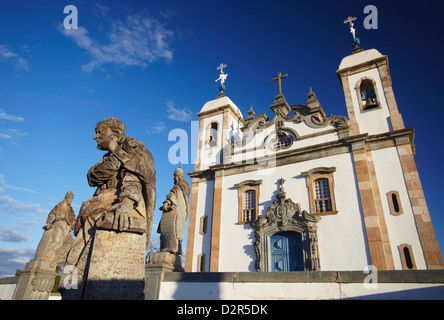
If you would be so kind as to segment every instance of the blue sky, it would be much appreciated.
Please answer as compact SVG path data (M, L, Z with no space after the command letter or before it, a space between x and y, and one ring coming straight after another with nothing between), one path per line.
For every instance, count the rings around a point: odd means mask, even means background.
M218 96L216 67L222 62L227 64L226 94L240 107L245 116L251 104L257 114L264 112L271 115L269 107L277 93L276 85L269 82L279 71L290 75L283 82L283 91L290 105L307 101L308 88L312 87L327 114L346 115L345 103L340 83L335 72L342 58L352 53L350 29L342 23L349 15L356 16L355 29L364 49L374 48L388 55L395 96L406 127L415 127L416 161L437 237L442 251L444 247L444 218L441 211L443 143L442 81L444 48L441 44L443 28L440 2L426 0L413 6L400 1L195 1L135 1L46 1L16 0L0 2L0 277L12 275L33 257L48 213L64 196L68 189L74 192L73 206L77 215L82 202L91 196L94 190L87 185L85 172L103 156L92 139L96 122L111 116L121 119L127 127L126 134L142 141L154 155L157 174L158 208L171 187L173 171L178 166L168 161L168 151L175 142L168 140L169 131L178 128L190 133L191 125L204 103ZM77 6L79 30L65 30L63 26L65 5ZM378 29L366 30L363 25L364 17L363 9L370 3L378 8ZM182 164L185 172L192 172L194 155L189 154L187 163ZM160 220L160 211L155 211L154 224Z

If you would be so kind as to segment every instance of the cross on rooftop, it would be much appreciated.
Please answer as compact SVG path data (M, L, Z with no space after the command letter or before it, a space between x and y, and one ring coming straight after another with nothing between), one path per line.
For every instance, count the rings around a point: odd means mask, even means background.
M289 75L288 74L282 75L279 71L278 76L278 77L271 79L271 82L278 81L278 83L279 95L276 97L283 97L282 92L282 90L281 79L285 78Z
M349 16L344 22L344 24L345 24L349 23L350 33L352 34L353 38L352 43L354 48L353 53L356 53L362 51L364 50L358 45L360 45L360 41L356 36L356 28L355 30L353 21L358 20L356 19L358 18Z
M227 65L222 63L221 63L219 67L217 67L217 70L222 70L219 72L223 73L223 68L227 67Z
M349 23L350 29L351 34L352 32L353 38L356 38L355 32L356 30L354 29L354 25L353 21L354 21L358 18L349 16L344 22L344 24L345 24Z

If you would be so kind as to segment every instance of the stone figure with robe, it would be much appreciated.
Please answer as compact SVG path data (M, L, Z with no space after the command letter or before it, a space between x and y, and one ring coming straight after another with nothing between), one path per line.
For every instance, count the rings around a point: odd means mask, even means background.
M88 185L97 188L92 197L83 202L75 224L74 233L76 237L73 245L67 257L65 266L67 270L62 276L60 290L64 299L143 299L143 290L145 255L151 229L156 196L156 181L153 157L141 142L132 137L126 137L124 124L117 118L107 118L96 125L94 139L97 143L97 149L107 151L102 160L90 168L87 174Z
M35 259L44 259L55 262L63 262L64 259L72 243L73 239L69 233L73 230L76 217L73 209L71 203L74 197L72 191L68 191L65 196L64 200L57 204L50 212L47 218L46 225L43 226L44 234L36 250Z
M69 190L65 196L64 200L59 203L52 209L48 215L45 226L43 226L44 232L36 251L34 258L26 264L25 269L21 272L14 296L14 300L47 300L54 285L54 282L57 275L55 271L58 263L63 263L67 254L70 249L73 242L73 238L70 233L73 229L76 218L71 203L74 197L73 193Z
M178 255L182 255L182 245L185 223L188 216L189 204L190 188L184 177L183 169L180 167L174 171L174 185L166 197L162 207L160 208L163 212L157 232L160 233L160 251L173 253Z

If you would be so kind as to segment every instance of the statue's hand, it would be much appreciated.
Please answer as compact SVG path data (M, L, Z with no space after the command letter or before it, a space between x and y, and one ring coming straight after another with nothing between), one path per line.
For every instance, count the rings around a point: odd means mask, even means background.
M52 228L52 224L48 224L42 227L44 228L42 229L46 230L50 230Z
M171 211L172 209L172 204L170 200L168 198L163 204L163 206L159 208L160 210L165 212L167 211Z
M130 228L132 212L133 210L133 201L129 199L125 198L122 202L114 206L113 209L115 206L115 211L113 224L112 229L122 231L128 230Z

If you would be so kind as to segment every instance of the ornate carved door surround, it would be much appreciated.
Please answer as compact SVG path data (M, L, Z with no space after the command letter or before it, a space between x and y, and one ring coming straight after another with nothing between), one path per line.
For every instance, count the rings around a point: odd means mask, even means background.
M294 203L291 199L287 199L283 186L284 179L280 178L280 191L277 195L278 199L273 202L267 210L266 217L259 216L257 220L252 225L255 230L255 241L254 246L256 254L255 267L257 272L267 272L272 271L270 260L270 237L276 234L284 232L295 232L301 235L304 271L320 271L320 265L317 232L317 223L320 221L321 217L317 215L310 215L304 210L302 211L299 203Z

